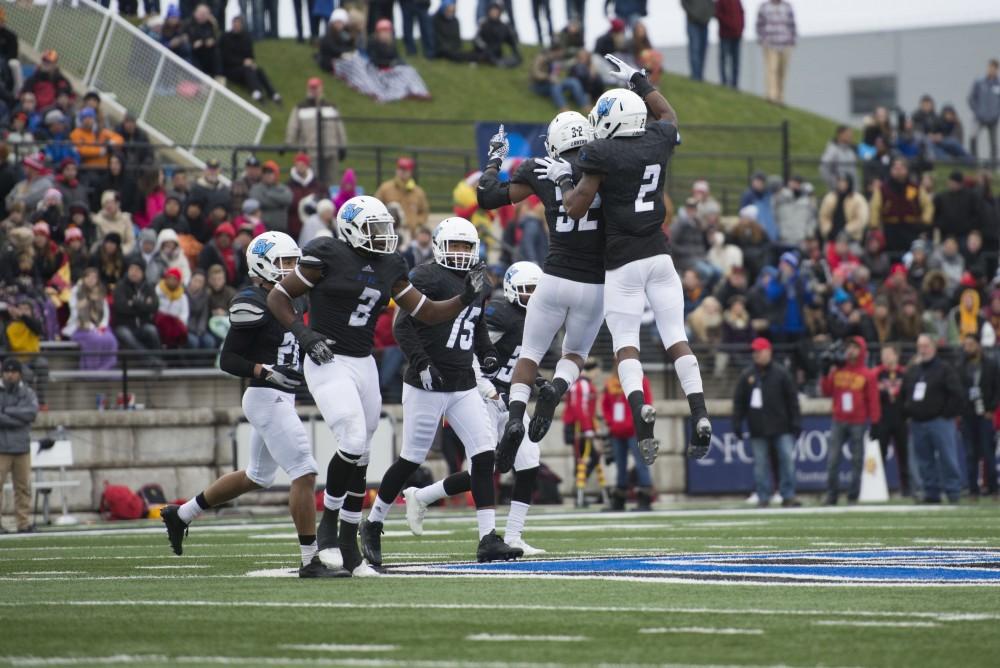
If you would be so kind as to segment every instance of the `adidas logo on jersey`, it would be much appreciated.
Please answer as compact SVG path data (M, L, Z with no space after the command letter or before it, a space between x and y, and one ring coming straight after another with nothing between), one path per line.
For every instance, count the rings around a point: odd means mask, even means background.
M370 264L363 267L362 271L370 272L374 272L375 271L371 265Z

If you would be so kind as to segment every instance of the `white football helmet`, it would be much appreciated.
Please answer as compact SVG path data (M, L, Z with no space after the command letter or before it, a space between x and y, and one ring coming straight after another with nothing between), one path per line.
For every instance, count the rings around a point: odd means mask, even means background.
M548 127L545 145L549 157L556 159L564 152L584 145L594 139L593 129L583 115L575 111L560 112L550 123Z
M450 217L441 221L433 233L432 245L435 262L447 268L462 271L467 271L479 262L479 239L477 230L471 222L461 217ZM470 250L459 250L452 246L457 242L472 244Z
M614 137L630 137L639 136L645 133L646 123L648 113L646 105L640 97L635 93L626 89L619 88L606 91L596 102L589 115L589 121L594 130L594 137L598 139Z
M543 272L537 264L529 261L520 261L511 265L504 274L503 283L504 295L508 302L526 308L530 298L541 279Z
M249 274L260 278L270 283L277 283L293 271L296 264L301 255L301 251L294 240L287 234L276 231L269 231L263 233L252 240L247 247L246 256Z
M394 230L394 219L382 202L372 196L358 196L350 199L343 204L337 214L337 229L340 237L354 248L378 254L391 254L395 252L398 244L398 236Z

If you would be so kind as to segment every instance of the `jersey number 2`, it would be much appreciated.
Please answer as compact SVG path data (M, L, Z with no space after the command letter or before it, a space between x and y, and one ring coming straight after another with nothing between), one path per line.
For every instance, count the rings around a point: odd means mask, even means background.
M446 344L447 348L454 348L458 347L463 350L469 350L472 346L475 327L475 320L481 311L481 307L469 305L455 320L451 332Z
M361 327L365 326L369 320L373 309L378 302L381 296L381 291L366 286L359 297L360 303L352 313L349 320L349 326Z
M657 188L661 171L661 164L651 164L646 166L643 177L635 202L635 213L654 211L655 201L646 201L646 197L650 194L655 192Z

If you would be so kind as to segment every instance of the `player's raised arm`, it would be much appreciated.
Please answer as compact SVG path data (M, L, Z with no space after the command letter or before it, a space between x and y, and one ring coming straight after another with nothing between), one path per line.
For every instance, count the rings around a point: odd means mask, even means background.
M399 307L423 323L432 325L451 320L457 316L462 310L481 296L488 297L494 287L483 262L468 271L465 277L465 285L463 293L456 297L440 301L430 300L407 280L400 280L393 287L394 299Z
M611 71L611 76L617 79L643 99L651 116L656 120L666 121L676 125L678 121L676 113L665 97L647 79L645 70L634 68L612 54L606 54L605 58L616 70Z
M477 191L477 200L480 208L491 210L518 203L532 194L532 190L528 185L521 183L501 182L498 177L501 166L509 151L509 143L502 124L498 131L489 141L488 161L479 180Z

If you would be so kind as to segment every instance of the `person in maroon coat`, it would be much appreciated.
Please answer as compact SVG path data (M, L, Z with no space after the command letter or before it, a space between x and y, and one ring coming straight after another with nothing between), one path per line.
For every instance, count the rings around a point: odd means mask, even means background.
M322 194L322 188L311 167L311 162L309 156L303 152L296 155L286 184L292 192L293 197L288 210L288 226L287 233L297 239L301 229L304 216L300 214L300 202L311 195L318 195Z
M717 0L715 10L718 26L720 43L719 52L720 84L734 88L738 88L741 40L745 24L744 11L741 0Z

